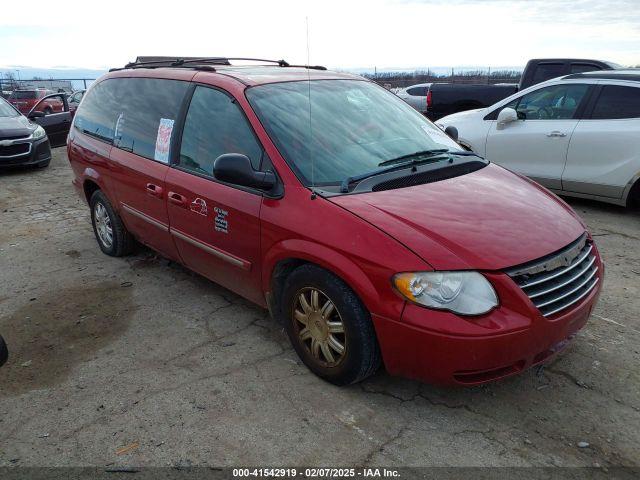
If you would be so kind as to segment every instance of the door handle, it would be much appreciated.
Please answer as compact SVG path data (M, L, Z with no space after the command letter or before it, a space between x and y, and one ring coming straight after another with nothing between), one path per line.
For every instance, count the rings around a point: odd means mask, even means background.
M149 183L147 183L146 188L147 193L153 196L160 197L162 196L162 191L164 190L160 187L156 185Z
M173 192L169 192L168 195L168 200L172 203L181 207L186 208L187 204L187 198L184 196L180 194Z
M553 131L546 134L547 137L566 137L566 133L558 131Z

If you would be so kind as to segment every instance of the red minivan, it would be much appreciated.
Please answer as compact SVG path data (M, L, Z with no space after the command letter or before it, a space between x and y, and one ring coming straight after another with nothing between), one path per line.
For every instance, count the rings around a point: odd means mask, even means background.
M138 61L102 77L90 87L77 111L68 140L68 156L75 175L73 184L88 203L99 248L110 256L129 254L136 240L263 307L284 324L296 352L313 372L334 384L348 384L367 378L383 363L388 372L439 384L474 385L515 374L543 362L562 349L587 322L601 288L604 271L598 251L585 225L568 205L539 185L461 149L456 142L397 97L364 78L317 68L292 67L282 60L272 65L237 66L222 58Z

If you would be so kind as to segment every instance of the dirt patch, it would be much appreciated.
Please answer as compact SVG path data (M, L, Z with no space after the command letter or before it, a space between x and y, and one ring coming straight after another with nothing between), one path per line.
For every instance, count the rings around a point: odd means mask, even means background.
M10 354L8 363L0 369L0 396L24 393L31 390L52 386L64 379L74 366L94 357L96 352L124 333L135 310L132 300L132 289L120 287L118 283L106 282L94 287L62 289L29 302L10 316L0 319L0 328L9 348Z
M79 251L75 250L70 250L64 253L66 255L72 258L76 259L81 257L81 253Z

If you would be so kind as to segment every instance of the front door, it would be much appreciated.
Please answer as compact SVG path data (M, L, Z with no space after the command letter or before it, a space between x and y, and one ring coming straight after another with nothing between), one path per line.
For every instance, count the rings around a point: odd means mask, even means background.
M190 268L252 301L263 305L260 270L260 211L262 200L260 192L220 183L213 176L213 163L218 156L227 153L240 153L248 156L255 168L259 168L263 155L262 149L242 111L229 94L213 88L198 86L194 91L185 121L177 163L169 170L166 180L169 220L172 234L184 263Z
M575 117L589 87L585 84L563 84L541 88L520 97L506 106L516 109L520 120L501 126L494 121L487 136L486 153L487 159L512 170L527 176L550 188L560 190L562 173L564 168L570 139L578 121Z
M50 142L52 146L57 146L64 145L69 132L72 117L66 99L65 94L53 94L44 97L34 106L30 113L29 118L43 127L47 134ZM30 114L34 112L40 112L45 116L39 117L34 117Z

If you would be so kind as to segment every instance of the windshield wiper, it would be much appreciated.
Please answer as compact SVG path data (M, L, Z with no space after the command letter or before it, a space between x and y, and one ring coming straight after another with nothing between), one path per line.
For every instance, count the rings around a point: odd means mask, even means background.
M363 180L377 175L396 170L400 170L410 166L414 166L418 164L437 161L437 159L431 158L437 155L446 153L449 150L444 149L442 150L433 150L426 154L421 155L422 158L416 158L406 161L402 161L403 157L405 159L416 155L417 154L412 154L380 163L379 166L383 166L383 167L358 175L345 178L341 183L340 193L349 193L349 185L354 182ZM423 152L418 152L416 153L420 154Z
M394 170L399 170L417 164L435 161L434 156L447 154L447 156L475 156L484 160L481 156L471 151L453 151L446 149L433 149L416 152L379 163L378 166L384 168L381 168L355 176L345 178L341 183L340 193L348 193L350 184L354 182L359 181L384 173ZM412 159L407 161L402 160Z
M379 167L399 163L405 163L402 161L409 159L413 159L413 162L405 162L409 164L413 163L417 163L419 158L426 157L430 157L450 152L445 148L442 149L435 149L418 151L413 153L408 154L388 160L382 162L378 164Z

